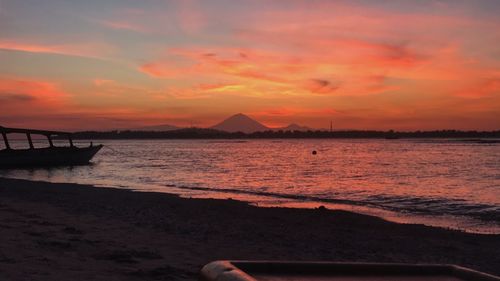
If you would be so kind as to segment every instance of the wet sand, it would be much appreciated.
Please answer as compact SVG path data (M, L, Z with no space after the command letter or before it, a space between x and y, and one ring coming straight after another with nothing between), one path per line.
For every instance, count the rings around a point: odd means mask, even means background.
M356 261L373 262L449 263L500 275L500 235L480 235L417 225L396 224L374 217L342 211L277 208L258 208L235 200L185 199L162 193L142 193L110 188L99 188L87 185L44 183L0 178L0 280L195 280L199 269L208 262L219 259Z

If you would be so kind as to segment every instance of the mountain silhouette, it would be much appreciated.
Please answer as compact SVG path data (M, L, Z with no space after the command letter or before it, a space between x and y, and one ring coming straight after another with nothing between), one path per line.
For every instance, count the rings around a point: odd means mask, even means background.
M295 123L293 123L285 127L280 128L276 128L273 130L291 131L311 131L314 129L305 126L301 126Z
M259 131L266 131L271 129L255 120L243 114L239 113L234 115L211 127L213 129L229 132L238 132L251 133Z
M252 133L260 131L270 131L268 130L277 131L308 131L313 129L293 123L285 127L275 127L271 128L266 126L244 114L240 113L234 115L209 128L212 129L233 133L234 132ZM168 124L162 124L160 125L148 126L126 129L132 131L155 132L170 131L182 129L184 128Z

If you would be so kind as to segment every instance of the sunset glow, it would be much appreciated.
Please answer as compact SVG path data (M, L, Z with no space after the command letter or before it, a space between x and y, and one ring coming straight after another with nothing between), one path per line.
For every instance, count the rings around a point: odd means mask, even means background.
M242 112L271 127L295 123L315 128L328 128L332 119L336 129L425 130L443 129L500 130L500 1L409 1L166 1L28 1L2 0L0 6L0 125L6 126L72 130L132 128L161 124L207 127L235 113Z

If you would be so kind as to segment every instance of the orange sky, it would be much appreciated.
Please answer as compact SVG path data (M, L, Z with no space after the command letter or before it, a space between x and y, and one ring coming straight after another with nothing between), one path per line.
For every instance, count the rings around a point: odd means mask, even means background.
M6 126L72 130L128 128L161 124L208 126L241 111L269 126L281 126L294 123L317 128L327 128L331 119L337 129L386 129L405 130L456 129L499 130L500 124L500 1L488 1L360 1L187 1L131 1L26 1L2 0L0 6L0 125Z

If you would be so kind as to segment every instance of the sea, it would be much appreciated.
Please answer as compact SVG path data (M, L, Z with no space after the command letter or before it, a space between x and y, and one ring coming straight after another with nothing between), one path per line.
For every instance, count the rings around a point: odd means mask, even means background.
M0 176L21 179L76 183L146 192L172 193L187 198L209 198L241 200L260 207L317 208L321 206L367 214L402 223L413 223L461 230L475 233L500 234L500 143L482 143L468 140L442 139L264 139L253 140L94 140L94 144L101 143L105 145L89 166L63 167L44 169L26 169L0 170ZM80 141L76 145L85 146L90 142Z

